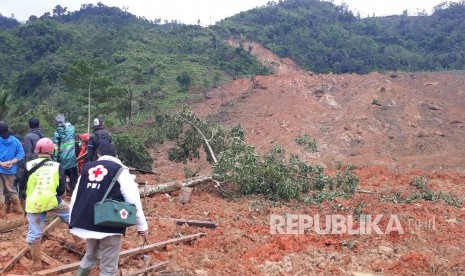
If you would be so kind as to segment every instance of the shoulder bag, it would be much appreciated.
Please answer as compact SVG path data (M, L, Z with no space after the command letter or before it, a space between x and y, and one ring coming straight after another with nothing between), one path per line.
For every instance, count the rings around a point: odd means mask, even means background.
M108 195L124 168L120 168L119 170L113 179L105 194L103 198L100 202L95 203L94 208L94 225L107 226L121 228L125 228L136 224L136 217L137 209L135 205L131 203L117 201L112 199L106 199Z

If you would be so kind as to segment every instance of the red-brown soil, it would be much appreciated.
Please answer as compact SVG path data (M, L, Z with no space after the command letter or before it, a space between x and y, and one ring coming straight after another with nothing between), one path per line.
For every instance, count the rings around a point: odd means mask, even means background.
M273 202L261 197L245 197L233 200L223 198L211 183L195 187L190 202L184 205L177 201L177 193L142 199L150 226L149 243L203 231L208 235L191 244L171 245L163 249L149 253L146 261L140 256L126 261L120 266L123 274L162 260L171 260L168 270L182 272L186 275L356 275L357 271L377 275L465 275L465 212L463 207L450 206L441 200L433 201L417 200L411 203L397 203L386 198L396 193L406 196L418 190L411 183L415 177L427 177L430 190L453 194L463 201L465 197L465 72L409 73L373 73L365 75L319 75L299 69L290 59L281 59L254 42L251 52L275 69L275 75L235 80L210 91L207 99L191 104L200 116L218 121L225 125L241 124L245 130L247 140L262 154L278 144L310 163L319 163L332 170L341 165L352 165L360 181L360 189L371 193L358 193L350 198L326 202L319 206L295 202ZM390 215L397 215L404 233L360 235L319 235L312 231L299 235L270 234L270 215L302 214L310 216L332 214L350 215L359 214L382 215L379 229L386 230ZM174 164L167 160L166 151L170 145L164 144L150 150L155 158L154 168L156 176L138 175L138 182L155 184L183 178L185 167L204 175L210 173L210 168L203 159L186 165ZM0 266L4 264L22 248L26 227L22 227L14 231L0 235ZM43 248L46 254L64 264L78 261L80 257L64 248L55 240L45 239ZM217 229L204 229L174 225L172 218L218 221ZM304 133L316 139L319 152L307 153L293 140ZM84 251L83 245L74 243L64 224L52 231L53 236L63 239ZM23 275L29 274L30 259L26 257L8 273ZM130 228L123 249L134 248L142 244Z

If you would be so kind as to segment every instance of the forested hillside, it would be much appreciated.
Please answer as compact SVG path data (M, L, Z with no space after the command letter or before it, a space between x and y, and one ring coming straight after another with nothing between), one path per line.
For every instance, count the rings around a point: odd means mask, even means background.
M270 1L267 6L240 13L217 24L214 29L226 36L242 37L259 42L282 57L289 57L302 67L315 72L324 73L365 73L376 70L428 71L435 70L465 69L465 3L443 3L435 7L433 15L422 13L410 17L407 11L397 16L361 18L353 14L346 5L336 6L330 2L317 0L282 0L278 3Z
M262 74L268 74L268 69L260 64L251 54L242 49L235 49L226 45L214 32L207 28L179 24L175 21L164 24L143 19L113 7L89 5L83 5L79 11L66 14L66 8L57 5L52 14L45 14L39 18L32 16L24 25L11 18L0 16L0 92L5 96L9 94L8 102L4 104L2 118L12 123L19 132L26 127L24 123L32 115L42 119L46 128L54 115L60 112L66 114L70 121L83 126L87 121L87 108L88 92L91 92L91 115L112 114L107 120L108 126L121 123L127 123L134 114L156 114L158 110L165 111L174 105L178 105L186 97L202 97L205 90L213 87L220 83L240 76ZM186 91L190 89L197 93L189 96Z
M270 69L262 65L250 53L251 49L231 48L224 41L230 37L258 41L281 57L289 57L301 67L319 73L365 73L378 70L427 71L436 70L465 69L465 2L437 5L432 15L420 14L409 16L407 12L397 16L361 18L353 14L346 5L337 6L330 2L315 0L282 0L235 15L208 28L192 25L183 25L175 21L161 23L160 20L151 21L137 17L118 8L102 5L84 4L78 12L67 12L66 7L56 6L52 13L47 13L40 17L32 16L24 23L0 15L0 89L2 101L2 118L7 119L20 132L25 129L25 117L33 115L48 123L57 112L65 113L70 120L84 126L87 119L87 105L89 94L91 99L91 116L110 113L108 125L130 123L133 116L151 116L179 105L187 98L204 98L207 91L221 83L242 76L251 76L270 73Z

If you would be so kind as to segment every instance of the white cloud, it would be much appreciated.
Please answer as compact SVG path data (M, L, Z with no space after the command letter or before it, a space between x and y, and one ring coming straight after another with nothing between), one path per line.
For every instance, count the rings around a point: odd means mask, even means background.
M94 3L101 2L108 6L115 6L120 8L127 7L129 12L138 16L142 16L148 19L158 19L177 20L187 24L195 24L199 18L202 26L204 26L230 16L256 7L265 5L270 0L105 0L95 1L82 2L85 3ZM362 16L372 15L373 13L377 16L400 14L407 9L411 15L424 10L430 14L433 8L444 0L393 0L389 1L383 0L332 0L335 4L339 5L343 2L347 3L350 10L355 12L359 11ZM75 0L1 0L0 5L0 13L8 17L12 14L20 21L24 21L28 19L30 15L42 16L46 11L52 13L53 9L57 4L68 8L69 11L79 10L82 4Z

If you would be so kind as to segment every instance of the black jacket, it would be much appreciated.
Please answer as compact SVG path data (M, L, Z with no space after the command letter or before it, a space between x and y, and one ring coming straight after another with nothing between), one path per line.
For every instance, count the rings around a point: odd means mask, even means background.
M44 137L44 133L43 132L40 128L30 129L29 131L24 138L23 142L23 146L25 153L25 162L36 159L38 157L37 156L34 152L36 144L38 140Z

